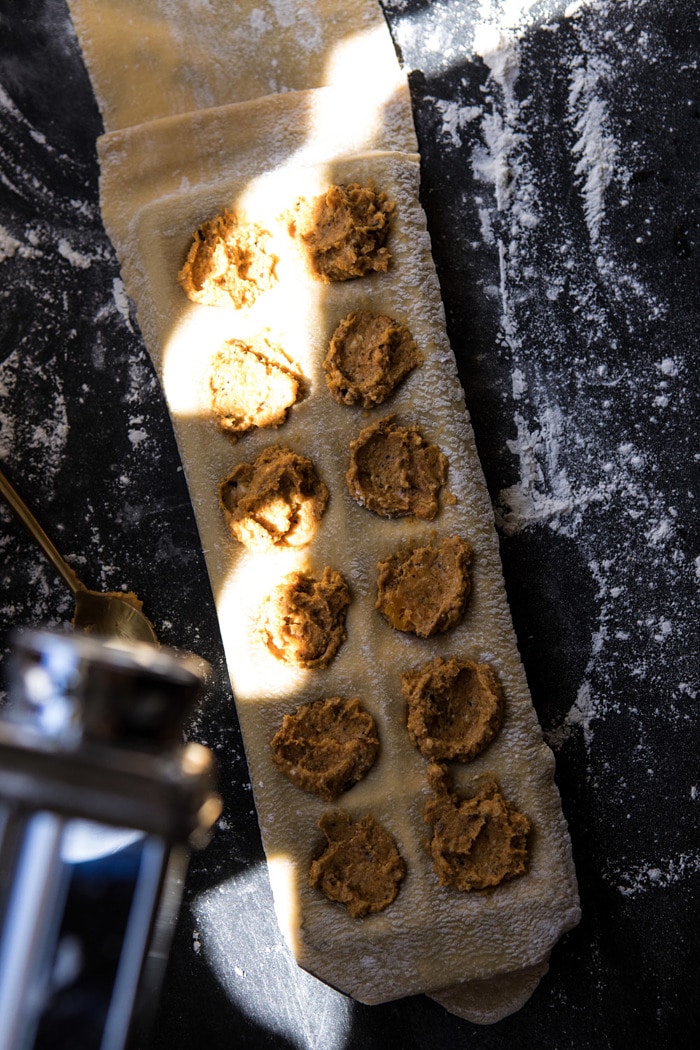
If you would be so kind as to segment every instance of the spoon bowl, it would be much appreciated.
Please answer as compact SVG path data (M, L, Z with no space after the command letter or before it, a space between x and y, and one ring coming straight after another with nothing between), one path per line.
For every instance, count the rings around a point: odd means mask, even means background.
M105 592L90 590L80 581L74 571L61 555L5 475L0 470L0 492L73 593L75 601L75 611L72 623L77 629L109 637L116 637L124 640L145 642L155 645L159 644L153 625L142 612L142 603L133 592Z
M75 627L81 630L129 641L139 641L157 645L158 641L153 625L142 612L142 603L133 592L99 592L85 588L75 591L75 610L72 622Z

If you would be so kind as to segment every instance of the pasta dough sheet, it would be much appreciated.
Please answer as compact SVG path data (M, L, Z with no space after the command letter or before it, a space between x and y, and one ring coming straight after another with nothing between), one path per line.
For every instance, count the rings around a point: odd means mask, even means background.
M273 148L266 165L236 149L235 172L226 164L205 183L167 195L132 213L123 205L115 213L105 200L105 217L165 391L190 488L217 606L281 928L301 965L325 981L364 1002L373 1003L520 970L540 964L562 932L578 921L578 902L567 832L553 780L554 758L542 739L518 655L504 590L492 513L445 328L444 315L424 215L418 201L419 163L415 154L378 150L305 166L279 161ZM490 661L506 693L506 718L497 739L472 763L456 771L457 786L484 772L495 772L505 795L532 821L530 872L488 893L461 893L438 885L425 844L426 762L409 741L398 675L436 655L455 654ZM358 921L307 885L309 863L322 838L316 824L328 805L293 786L272 763L270 741L284 715L303 702L330 695L359 696L378 724L381 753L369 775L337 802L354 817L370 811L394 836L409 870L396 901L382 912ZM404 423L416 423L449 457L448 497L433 523L378 518L351 500L345 484L349 445L362 427L385 412L338 405L327 392L321 366L329 339L342 316L357 308L389 314L408 326L426 360L404 382L386 408ZM312 459L332 495L315 539L306 549L252 553L230 537L217 502L218 481L272 443L281 443ZM323 285L311 276L298 243L288 236L285 211L299 198L319 195L332 182L373 184L397 204L389 245L394 260L389 272L338 284ZM474 547L472 591L465 621L448 634L425 641L393 631L374 610L376 565L401 544L463 534ZM207 385L211 358L225 338L248 338L262 330L292 358L304 377L308 391L279 430L253 432L234 445L215 428ZM256 622L261 601L279 580L296 568L320 573L327 564L343 573L352 591L347 640L328 668L306 672L277 661L257 639ZM191 304L175 280L198 224L227 207L271 232L279 282L246 312Z
M168 116L213 108L258 97L331 85L345 86L355 93L361 78L360 95L382 94L402 76L380 5L373 0L211 0L204 3L174 0L69 0L69 5L106 131L116 130Z
M214 592L281 926L301 966L366 1003L428 990L446 1008L477 1023L489 1023L521 1007L545 971L551 946L579 918L578 899L567 831L553 779L553 757L543 743L518 656L504 590L493 518L445 329L443 310L419 196L418 156L409 96L380 7L374 0L213 0L195 5L185 0L68 0L107 133L99 142L102 215L120 259L124 281L165 392L189 485ZM426 762L409 742L398 676L433 656L454 654L491 662L501 678L507 702L504 727L485 753L458 771L456 787L483 772L495 773L506 796L532 821L530 872L492 891L466 894L439 887L425 848ZM306 885L310 858L322 838L316 822L328 805L294 787L272 763L269 742L284 714L303 702L334 694L360 697L380 727L381 751L373 770L338 803L352 816L370 811L394 834L409 872L396 901L380 914L356 920ZM273 442L312 457L332 495L313 545L302 551L252 555L228 534L216 498L220 478ZM323 192L331 181L371 181L398 203L390 247L395 259L390 272L332 287L312 281L281 217L298 196ZM448 498L433 523L379 519L350 500L344 481L349 443L363 426L393 411L401 423L416 424L449 456ZM374 608L376 564L405 542L425 543L458 532L474 546L473 589L464 623L445 636L424 640L394 632ZM347 642L325 670L290 670L259 647L254 630L258 602L281 577L296 567L321 571L327 563L344 573L352 590ZM240 210L272 231L279 283L248 311L198 306L186 300L176 281L196 226L227 208ZM280 429L249 433L234 446L214 425L208 390L208 365L225 339L259 337L282 345L304 375L305 395ZM385 313L408 325L425 359L385 405L370 411L335 404L326 390L321 365L330 336L341 317L358 308Z
M189 114L165 118L106 134L98 140L101 204L105 225L122 239L138 212L153 202L218 181L226 171L235 171L241 184L269 171L333 161L334 157L378 149L414 153L418 150L408 88L405 81L392 84L386 93L361 98L342 87L328 87L267 97ZM128 275L129 260L124 258L122 265Z

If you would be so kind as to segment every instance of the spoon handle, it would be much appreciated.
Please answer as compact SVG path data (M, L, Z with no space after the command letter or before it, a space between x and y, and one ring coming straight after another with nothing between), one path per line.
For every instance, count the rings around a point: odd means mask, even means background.
M73 570L60 554L5 475L0 469L0 492L20 519L30 534L42 549L55 568L62 577L74 595L86 589Z

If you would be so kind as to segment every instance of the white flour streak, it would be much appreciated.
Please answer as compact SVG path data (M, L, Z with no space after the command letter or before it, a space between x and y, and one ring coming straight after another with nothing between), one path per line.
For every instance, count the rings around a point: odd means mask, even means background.
M113 295L114 303L118 312L129 330L133 332L133 327L130 314L129 301L122 279L119 277L113 279Z
M586 669L586 675L578 691L575 703L567 714L561 726L548 732L547 739L550 745L555 749L561 746L568 738L572 729L580 727L583 737L584 744L589 755L594 738L593 728L596 721L604 712L604 704L600 696L596 696L592 689L589 677L594 667L595 656L600 650L602 644L603 636L598 634L593 647L593 654Z
M17 119L22 119L20 112L4 89L0 83L0 107Z
M572 121L578 138L573 147L573 154L578 158L575 169L584 201L584 213L592 243L598 242L602 222L605 215L605 193L617 171L618 161L617 143L608 130L608 109L605 101L598 93L599 82L608 70L606 66L595 54L587 57L579 56L574 63L570 77L569 103Z
M483 112L482 107L477 106L463 107L453 100L443 100L432 97L431 101L442 119L441 141L458 148L462 142L461 133L467 125L481 116Z
M513 262L513 251L517 244L518 231L521 226L536 226L537 196L532 180L528 193L519 194L525 171L525 163L520 151L523 139L519 124L520 113L514 90L519 71L519 53L516 36L489 23L483 23L475 28L474 41L475 51L490 70L490 79L495 89L496 100L489 96L481 122L481 132L484 145L475 147L472 156L472 170L475 178L494 187L496 218L509 223L511 235L498 240L500 278L501 328L504 341L513 348L518 345L517 326L512 313L509 276ZM493 229L493 219L488 226Z
M503 212L513 202L516 190L512 160L513 154L520 140L506 114L505 116L496 111L484 114L481 129L486 148L474 150L472 166L475 177L479 180L493 185L495 193L497 210Z
M93 258L75 250L65 238L61 238L58 242L57 247L59 254L69 262L72 266L82 269L90 268Z
M500 492L495 509L497 525L504 536L511 536L532 525L545 524L568 535L574 535L580 523L583 510L593 501L603 502L610 496L604 485L588 490L574 491L566 470L559 462L559 454L564 431L564 421L560 409L550 405L541 412L541 427L534 431L529 429L524 418L516 412L517 438L508 442L509 449L518 457L520 464L520 479L518 483ZM513 378L522 392L522 374L517 369Z

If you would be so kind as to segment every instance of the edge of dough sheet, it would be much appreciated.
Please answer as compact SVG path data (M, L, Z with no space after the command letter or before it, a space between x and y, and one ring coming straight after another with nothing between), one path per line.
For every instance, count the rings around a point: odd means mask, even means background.
M124 128L164 117L287 92L332 85L355 87L361 69L368 95L370 85L380 93L401 75L391 36L380 5L374 0L240 0L212 0L195 6L185 0L67 0L106 131Z
M475 1024L490 1025L518 1011L532 995L549 968L549 953L542 961L515 972L456 985L431 993L430 997L450 1012Z
M386 92L365 96L359 106L357 96L343 87L332 86L274 95L210 109L168 117L102 135L97 143L100 166L100 189L102 213L106 227L119 238L124 236L134 216L151 202L215 181L229 170L241 172L252 180L261 173L287 166L307 165L369 150L386 150L416 154L418 149L408 87L405 80L388 85Z
M282 165L251 178L243 157L217 180L162 197L136 213L127 232L111 229L142 330L163 385L191 494L221 626L280 926L300 966L362 1002L375 1003L425 991L448 996L444 986L498 977L538 965L560 935L578 922L578 898L567 830L553 778L554 758L541 735L517 649L505 593L492 511L445 328L444 313L424 215L418 199L419 159L415 154L376 151L308 166ZM506 795L533 821L532 864L527 875L484 894L462 894L438 886L427 853L421 811L428 796L424 760L408 740L398 682L400 670L454 651L494 663L506 691L508 712L499 736L484 754L456 773L457 788L482 772L495 771ZM378 723L384 759L336 805L357 816L369 809L396 837L410 870L396 901L384 912L357 921L307 886L308 863L319 843L318 818L328 806L291 785L271 762L269 741L284 714L306 699L335 694L360 695ZM457 502L446 501L433 524L380 520L352 502L344 487L347 447L361 427L384 412L339 407L326 393L321 364L327 341L338 319L357 306L391 313L407 324L427 357L385 407L407 421L419 420L427 436L446 450L452 465L448 486ZM229 537L218 506L216 483L237 464L278 441L312 457L332 494L316 540L302 552L275 552L271 558L252 555ZM286 231L285 213L298 197L321 193L331 181L370 181L398 203L390 247L396 261L389 273L328 286L311 279ZM375 562L402 543L457 531L467 535L476 552L468 617L448 636L426 642L403 637L381 622L373 607ZM207 379L210 354L225 337L244 337L265 325L300 364L309 388L282 428L250 434L234 445L213 426L208 409ZM254 624L262 592L294 567L321 569L326 563L340 569L351 583L354 598L348 616L348 638L334 662L323 671L308 673L282 666L256 644ZM246 312L199 306L188 301L174 279L197 224L227 206L277 232L279 284Z

